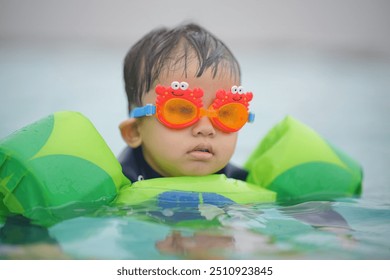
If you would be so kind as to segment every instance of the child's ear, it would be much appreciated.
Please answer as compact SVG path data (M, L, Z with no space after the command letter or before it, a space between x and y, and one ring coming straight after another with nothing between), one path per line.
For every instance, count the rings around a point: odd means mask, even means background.
M139 122L134 118L129 118L122 122L119 127L121 132L122 137L127 144L132 148L136 148L140 146L142 142L142 138L139 132Z

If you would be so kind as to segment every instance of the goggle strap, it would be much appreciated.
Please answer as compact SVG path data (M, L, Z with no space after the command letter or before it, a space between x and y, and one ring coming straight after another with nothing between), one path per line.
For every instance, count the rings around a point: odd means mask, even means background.
M249 111L248 117L248 121L249 123L253 123L255 119L255 114L250 112Z
M156 112L156 106L152 104L146 104L145 106L141 107L137 107L132 110L130 114L130 118L138 118L146 116L151 116L155 114Z

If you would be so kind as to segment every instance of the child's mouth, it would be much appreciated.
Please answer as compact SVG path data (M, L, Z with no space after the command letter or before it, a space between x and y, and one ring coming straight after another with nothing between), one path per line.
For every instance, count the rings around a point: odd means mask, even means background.
M209 159L214 156L212 149L212 148L207 145L199 145L194 148L195 149L190 150L188 154L193 158L199 160L205 160Z

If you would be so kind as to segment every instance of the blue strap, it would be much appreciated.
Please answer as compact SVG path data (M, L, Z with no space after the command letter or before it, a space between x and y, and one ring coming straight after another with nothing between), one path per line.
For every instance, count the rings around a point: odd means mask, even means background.
M152 104L148 104L142 107L137 107L132 110L130 114L130 117L133 118L139 118L141 117L154 115L156 112L156 106Z
M248 118L248 122L250 123L254 122L255 118L255 114L250 112L249 111Z

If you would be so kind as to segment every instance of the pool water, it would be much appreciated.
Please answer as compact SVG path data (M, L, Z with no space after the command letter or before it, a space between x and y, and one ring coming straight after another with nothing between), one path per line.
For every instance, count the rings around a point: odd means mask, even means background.
M390 232L390 212L389 205L357 198L334 201L315 201L288 206L273 204L233 205L222 207L208 205L192 208L171 208L161 209L151 202L136 208L128 207L105 207L92 216L81 216L61 222L47 229L16 222L3 226L1 232L0 259L28 258L81 259L223 259L390 259L390 243L388 239ZM21 236L16 233L21 231L25 232L21 241Z
M208 205L192 208L157 208L153 202L134 208L105 207L94 215L81 215L86 209L75 209L75 218L63 221L46 229L31 225L20 219L0 221L0 259L259 259L390 259L390 175L388 171L390 155L390 131L387 124L390 110L390 60L373 57L348 56L341 53L332 54L306 50L235 50L243 71L243 84L256 94L251 108L256 112L256 122L247 126L241 131L233 163L242 165L260 140L270 128L289 114L307 124L363 165L364 176L362 197L329 201L312 201L290 206L273 204L215 206ZM0 53L0 138L32 122L59 110L73 110L83 112L94 124L116 155L124 148L117 126L126 117L126 103L121 74L122 60L127 48L111 49L87 46L31 46L27 47L1 45Z

